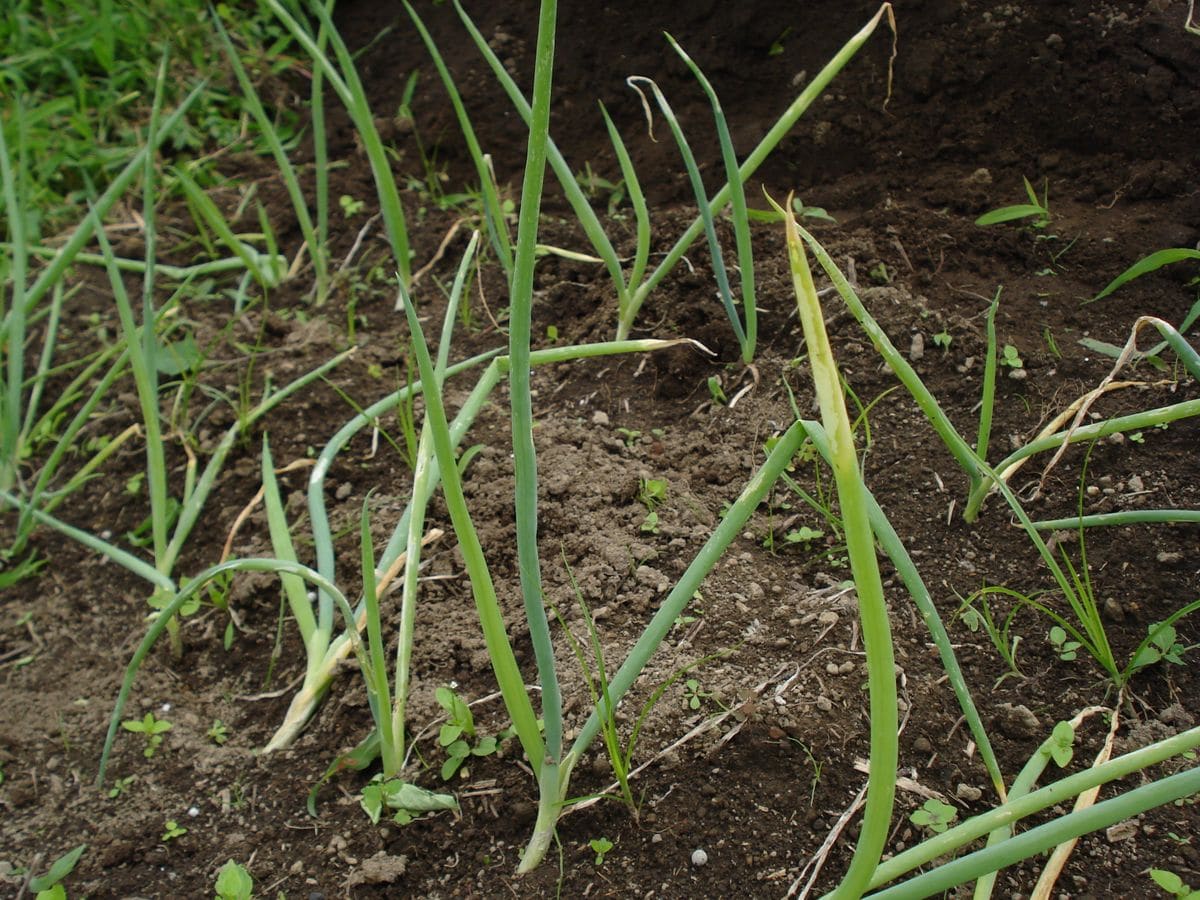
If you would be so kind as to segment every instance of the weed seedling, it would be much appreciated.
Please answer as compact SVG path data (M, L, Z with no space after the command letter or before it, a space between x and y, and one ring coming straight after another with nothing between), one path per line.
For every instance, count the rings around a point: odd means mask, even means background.
M160 840L165 843L181 837L187 833L188 829L178 824L177 820L168 820L165 824L163 833Z
M1183 666L1183 655L1200 645L1184 645L1177 640L1177 632L1173 625L1157 622L1148 626L1148 635L1135 653L1130 665L1130 671L1135 671L1162 661Z
M707 380L707 386L713 403L724 406L728 404L728 399L723 389L719 376L710 376Z
M446 750L447 758L441 769L442 780L450 780L462 767L471 756L480 757L492 755L498 750L500 742L513 735L511 728L493 736L478 737L470 707L449 687L443 686L438 688L435 694L437 701L447 713L447 721L440 729L438 743Z
M824 531L803 526L801 528L788 532L785 537L785 541L794 544L801 544L807 547L812 542L824 536Z
M943 349L944 352L948 350L952 342L952 336L946 331L945 330L933 335L932 340L935 345Z
M226 725L219 719L215 719L212 725L208 730L206 734L208 738L218 745L223 745L228 739L228 730Z
M1014 369L1018 369L1023 368L1023 361L1020 356L1018 349L1014 346L1010 344L1006 344L1003 349L1001 358L998 362L1002 365L1008 366Z
M613 849L614 844L605 837L600 837L589 841L589 846L595 854L594 864L598 866L602 865L606 854Z
M1152 869L1148 871L1152 880L1163 890L1172 896L1178 898L1192 897L1196 892L1175 873L1169 870L1157 869Z
M152 758L160 747L164 739L163 735L174 726L169 721L157 719L152 712L148 712L142 720L126 720L121 723L125 730L143 735L145 740L145 746L142 751L145 758Z
M70 875L87 848L87 844L81 844L57 859L45 874L31 879L28 884L28 890L33 891L39 900L66 900L67 894L61 882Z
M639 528L643 532L657 534L659 525L657 507L666 500L668 489L668 482L664 479L657 479L639 478L638 500L647 508L647 514Z
M1040 200L1028 179L1023 177L1023 181L1029 203L1003 207L988 212L976 219L975 224L979 226L987 226L1025 219L1032 219L1030 226L1041 230L1049 224L1050 214L1048 203L1048 181L1044 185L1043 194Z
M1051 627L1048 636L1057 656L1063 661L1070 662L1076 659L1081 645L1080 641L1069 640L1067 632L1061 627L1056 625Z
M949 826L957 817L957 811L954 806L942 802L934 798L928 798L921 808L913 811L909 818L910 822L935 834L945 832Z
M247 870L230 858L219 870L214 887L218 900L251 900L253 893L253 880Z
M698 679L690 678L685 681L684 690L684 695L685 705L692 710L699 710L705 700L712 698L713 694L704 690Z
M108 790L107 795L110 799L117 799L129 790L136 776L127 776L129 777L115 779L112 787Z
M349 195L341 195L339 198L339 205L343 212L345 218L350 219L360 214L365 207L365 201L357 199Z

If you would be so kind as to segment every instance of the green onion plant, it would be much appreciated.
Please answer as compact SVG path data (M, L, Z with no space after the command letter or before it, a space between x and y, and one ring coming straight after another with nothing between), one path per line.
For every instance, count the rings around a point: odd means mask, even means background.
M624 275L620 259L568 164L551 140L548 148L548 162L563 192L593 248L610 275L618 295L617 340L625 339L630 333L637 315L648 296L674 268L704 231L705 215L699 215L650 274L642 278L645 262L639 250L628 278ZM737 169L737 176L743 184L747 181L838 73L858 52L886 16L894 32L894 17L891 3L883 3L868 23L848 41L808 84ZM455 8L476 46L526 125L532 120L530 104L458 0L454 0ZM727 182L706 204L707 217L716 217L731 201L735 189ZM613 141L627 185L637 184L636 177L630 177L631 166L624 162L618 139ZM648 239L648 231L641 224L643 217L639 212L639 246ZM752 315L751 306L747 304L747 316Z
M668 34L666 39L688 66L708 97L719 138L730 196L733 226L735 231L742 291L743 318L738 315L707 195L699 169L686 137L664 94L653 80L642 76L633 76L626 80L636 89L640 83L648 86L667 122L680 153L698 204L720 295L740 348L743 362L747 364L753 362L757 333L757 318L754 297L753 259L744 189L730 135L723 111L714 89L699 67Z
M334 27L329 10L325 4L313 1L307 4L308 12L320 23L317 38L278 0L264 0L296 42L310 55L315 66L345 106L361 139L373 173L379 202L401 284L408 288L412 279L412 263L406 219L387 153L380 137L352 56ZM336 58L336 64L331 60L320 42L322 36L326 38ZM317 196L325 196L320 189Z

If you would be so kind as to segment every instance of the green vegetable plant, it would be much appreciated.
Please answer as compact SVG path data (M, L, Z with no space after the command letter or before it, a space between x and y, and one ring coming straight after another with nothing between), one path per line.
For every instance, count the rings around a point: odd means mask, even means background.
M177 839L188 833L188 829L180 824L175 820L169 820L165 823L163 832L160 839L164 844Z
M876 722L888 714L876 705L881 696L888 697L888 707L895 703L890 658L885 679L870 680L872 748L866 812L854 857L833 897L858 897L963 846L978 837L996 831L989 845L873 895L879 897L927 896L980 877L1026 857L1060 845L1075 836L1114 823L1153 806L1167 803L1200 785L1200 768L1168 775L1106 801L1058 817L1019 836L1008 837L1013 820L1107 782L1133 767L1139 770L1189 749L1200 742L1200 728L1195 728L1065 778L1041 790L1029 792L1021 786L1021 777L1007 793L993 759L989 764L1002 804L932 837L886 861L880 861L895 788L894 719L887 719L886 732L876 733ZM894 349L863 309L846 281L816 241L789 217L788 224L789 251L799 297L812 297L814 332L823 322L802 251L807 243L879 348ZM928 594L888 525L859 480L859 491L873 530L901 572L937 642L952 682L961 677L936 615L928 613ZM952 428L912 372L901 363L893 368L916 398L956 457L980 473L989 469ZM1064 730L1057 729L1038 754L1038 759L1068 759ZM837 458L827 430L804 424L822 456ZM955 686L973 733L986 737L980 726L968 691ZM872 664L868 605L856 570L869 670ZM1032 539L1037 531L1006 487L1002 491ZM1048 550L1039 543L1043 558L1057 573L1069 592L1075 586L1060 572ZM872 789L887 800L872 822ZM842 496L848 541L853 537L846 499ZM827 394L838 384L836 377L826 376ZM1045 765L1031 760L1029 772L1040 772ZM820 343L807 335L807 343L815 349ZM818 376L818 397L823 384Z
M318 32L315 37L280 0L263 0L296 42L311 58L322 79L343 103L361 140L376 184L377 196L401 285L408 287L412 280L412 265L407 222L387 153L382 141L351 55L332 23L332 4L310 3L307 8L318 24ZM333 50L333 60L328 54L322 37ZM318 196L324 196L323 189L319 189Z
M540 864L553 838L573 766L601 730L611 705L598 703L568 749L564 746L561 702L541 587L536 548L536 455L534 451L529 369L534 360L529 348L533 265L542 174L547 152L550 62L555 10L553 2L544 2L541 9L530 143L523 186L512 288L508 361L516 478L517 547L526 625L531 636L541 693L543 733L519 673L496 602L495 587L465 502L444 407L438 390L426 391L426 425L431 431L446 501L470 579L486 643L508 712L540 788L537 820L519 870L528 871ZM733 539L800 443L800 428L787 433L664 602L609 683L610 703L619 703L717 559ZM404 302L423 384L438 385L437 374L412 303ZM615 352L606 345L597 345L593 352ZM610 346L627 348L622 341Z
M577 219L612 280L618 295L617 341L626 339L646 298L679 263L692 244L705 232L705 219L714 219L730 204L736 191L733 183L727 181L713 196L701 202L702 211L650 274L646 276L650 238L649 216L627 150L606 110L602 110L637 219L637 249L627 277L617 253L575 177L575 170L571 168L552 141L547 144L548 162ZM892 5L885 2L863 28L858 31L810 81L738 167L736 179L744 185L822 92L872 35L885 16L895 32ZM532 122L532 107L484 36L463 9L460 0L454 0L455 9L484 60L527 126ZM756 314L751 303L744 306L743 338L738 340L743 354L751 349L749 319Z
M1048 199L1048 180L1044 186L1041 200L1038 196L1028 178L1023 177L1023 183L1029 203L998 208L982 215L975 220L977 226L986 226L1028 219L1033 220L1027 224L1034 228L1044 229L1050 222L1050 213Z
M740 348L743 362L749 364L754 358L757 336L757 315L755 301L753 257L744 187L725 117L715 91L699 67L668 33L667 40L689 68L709 99L720 144L731 205L731 212L737 247L737 264L740 275L742 314L738 313L727 270L719 243L703 180L688 142L665 96L653 80L640 76L632 76L626 81L637 90L640 83L649 87L671 131L681 155L698 204L720 296Z

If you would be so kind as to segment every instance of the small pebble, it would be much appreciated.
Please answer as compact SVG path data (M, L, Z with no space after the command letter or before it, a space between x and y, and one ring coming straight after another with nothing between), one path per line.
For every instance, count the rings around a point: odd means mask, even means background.
M696 849L691 856L691 861L692 865L698 867L706 865L708 861L708 854L702 849Z
M594 412L591 420L593 424L603 426L608 426L610 422L609 416L604 412L598 410Z

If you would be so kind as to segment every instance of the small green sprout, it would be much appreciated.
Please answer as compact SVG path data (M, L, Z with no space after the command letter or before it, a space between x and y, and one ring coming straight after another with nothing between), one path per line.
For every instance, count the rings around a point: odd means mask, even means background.
M707 378L707 385L712 401L716 404L724 406L728 404L728 399L723 389L719 376L714 375Z
M646 515L640 527L640 531L651 534L659 534L659 517L657 511L651 510Z
M639 478L638 500L651 512L667 499L668 483L665 479L657 479Z
M813 541L824 536L824 531L803 526L801 528L788 532L784 540L789 543L797 543L807 545Z
M616 432L621 435L626 447L631 448L638 442L642 435L642 431L621 427L617 427Z
M114 781L112 787L108 790L107 795L110 799L117 799L129 790L136 776L129 776L124 778L119 778Z
M1015 369L1023 368L1023 363L1018 350L1014 345L1006 344L1003 349L1001 358L998 362L1002 365L1008 366Z
M253 893L253 879L245 868L230 858L219 870L214 887L218 900L251 900Z
M67 894L61 882L70 875L87 848L87 844L81 844L57 859L45 874L31 878L28 883L28 890L35 892L36 900L66 900Z
M1176 874L1172 871L1160 869L1152 869L1148 871L1152 880L1163 890L1174 897L1183 898L1193 896L1196 892Z
M1045 228L1049 224L1050 218L1048 199L1048 180L1044 186L1043 194L1040 200L1028 179L1023 177L1023 181L1029 203L998 208L982 215L974 221L977 226L987 226L1025 219L1033 219L1029 226L1039 229Z
M349 195L341 195L339 198L339 204L346 219L352 218L362 212L365 207L365 202L357 199Z
M933 342L936 346L941 347L944 351L948 350L952 342L952 337L947 331L943 330L941 332L934 334L932 338Z
M613 849L614 844L605 837L589 840L589 846L595 854L594 864L598 866L602 865L604 861L605 855Z
M435 693L435 697L447 714L447 721L441 726L438 739L439 745L446 749L447 757L441 769L442 780L450 780L464 765L470 757L483 757L496 753L501 742L514 734L513 729L507 729L494 736L478 736L469 706L449 686L441 686Z
M163 833L160 840L165 843L183 836L188 832L188 829L178 824L177 820L168 820L165 824Z
M1135 653L1130 667L1131 671L1140 669L1162 661L1177 665L1183 665L1183 655L1198 645L1184 645L1177 640L1177 632L1173 625L1156 622L1148 625L1148 634Z
M143 735L146 743L143 752L144 757L152 759L164 740L163 735L174 726L169 721L157 719L152 712L148 712L142 720L126 720L121 723L125 730Z
M1055 625L1050 628L1048 635L1049 640L1059 658L1064 661L1070 662L1076 659L1081 646L1080 642L1068 639L1068 634L1062 627Z
M692 710L699 710L705 700L713 696L711 692L704 691L699 681L693 677L686 680L684 687L684 698L686 706Z
M228 739L228 727L219 719L215 719L212 725L206 733L206 736L218 745L223 745Z
M553 325L548 325L546 331L547 340L552 343L558 342L559 334L557 326Z
M1065 768L1073 758L1075 734L1074 729L1070 723L1065 721L1060 721L1055 726L1051 734L1048 750L1051 757L1060 768Z
M942 802L934 798L928 798L922 807L914 811L909 818L913 824L926 829L934 834L945 832L949 826L957 817L957 811L954 806Z
M869 278L875 283L879 285L886 285L891 283L893 277L886 264L881 261L869 269L868 274Z

